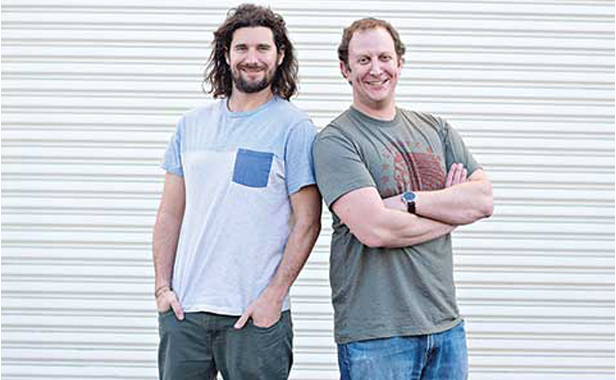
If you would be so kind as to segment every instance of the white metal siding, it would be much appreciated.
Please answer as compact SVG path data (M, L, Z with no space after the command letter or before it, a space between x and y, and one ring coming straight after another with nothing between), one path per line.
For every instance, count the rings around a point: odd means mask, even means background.
M273 8L284 15L300 58L301 92L295 103L309 113L320 129L351 103L351 91L337 70L336 49L343 27L358 17L383 17L397 26L409 48L398 92L399 105L443 115L455 126L494 181L496 214L489 220L456 230L454 241L459 303L467 322L470 351L471 380L614 379L614 2L601 0L485 1L272 1ZM199 87L212 33L234 2L136 0L130 1L6 0L2 7L2 377L6 380L53 379L156 379L157 322L152 293L150 238L164 175L157 167L179 114L205 101ZM326 212L319 242L292 292L296 337L293 379L334 379L338 377L327 271L331 218Z

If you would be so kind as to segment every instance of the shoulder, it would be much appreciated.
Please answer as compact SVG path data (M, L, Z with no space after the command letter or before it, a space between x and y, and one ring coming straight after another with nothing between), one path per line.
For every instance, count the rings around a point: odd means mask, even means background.
M308 114L304 111L300 109L294 104L287 100L277 97L275 101L269 111L276 114L276 119L290 127L294 126L301 123L308 123L313 124Z
M399 109L403 117L406 121L410 121L416 123L424 124L436 127L441 123L441 118L430 113L404 109Z
M193 108L187 111L182 115L180 119L180 123L187 127L196 125L200 123L205 119L216 117L221 113L221 107L224 107L226 99L217 99L208 101L205 105Z
M431 113L422 112L403 109L399 109L401 112L404 121L414 126L422 128L430 128L435 130L441 133L446 133L451 128L445 119L439 116Z
M352 117L352 115L351 108L349 108L343 112L330 122L330 125L334 125L338 127L340 129L347 129L353 126L358 123L358 121Z
M317 139L325 139L334 137L342 137L349 138L353 135L348 130L353 127L354 123L349 114L349 110L346 110L331 121L326 127L321 130L317 136Z

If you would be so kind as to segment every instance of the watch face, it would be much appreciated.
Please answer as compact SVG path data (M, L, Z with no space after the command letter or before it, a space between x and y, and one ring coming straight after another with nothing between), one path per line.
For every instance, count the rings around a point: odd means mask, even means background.
M407 191L403 193L402 198L405 202L409 203L414 202L416 198L416 194L412 192L408 191Z

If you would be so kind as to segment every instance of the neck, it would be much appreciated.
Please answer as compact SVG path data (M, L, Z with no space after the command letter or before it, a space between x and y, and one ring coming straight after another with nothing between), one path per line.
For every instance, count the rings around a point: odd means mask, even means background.
M373 118L385 121L391 121L395 118L396 114L396 108L394 102L390 102L387 104L382 105L378 104L374 105L368 105L355 101L352 104L355 109Z
M267 88L259 92L250 94L239 91L234 87L231 95L228 100L227 107L232 112L240 112L249 111L257 108L261 106L266 103L273 98L273 94L270 87Z

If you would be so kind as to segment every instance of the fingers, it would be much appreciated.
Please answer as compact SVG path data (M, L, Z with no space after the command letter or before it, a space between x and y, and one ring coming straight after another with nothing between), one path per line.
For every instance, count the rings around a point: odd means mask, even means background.
M184 318L184 314L179 302L176 297L174 292L173 297L173 298L171 302L171 308L172 308L175 315L178 320L183 320Z
M455 173L456 165L458 165L454 163L450 168L449 173L448 171L445 187L449 187L452 186L454 171Z
M162 313L172 309L174 313L178 320L184 320L184 314L181 306L174 291L169 290L160 294L156 299L158 311Z
M457 164L458 166L456 172L454 173L454 177L453 184L458 184L462 182L463 168L462 164Z
M157 309L159 313L163 313L169 310L171 306L170 307L170 302L168 298L167 297L167 291L166 291L156 296L156 299Z
M240 329L244 327L250 316L250 312L247 310L238 320L234 326L235 329Z
M466 182L468 173L467 171L461 163L453 163L448 173L446 181L445 187L449 187L455 185Z

